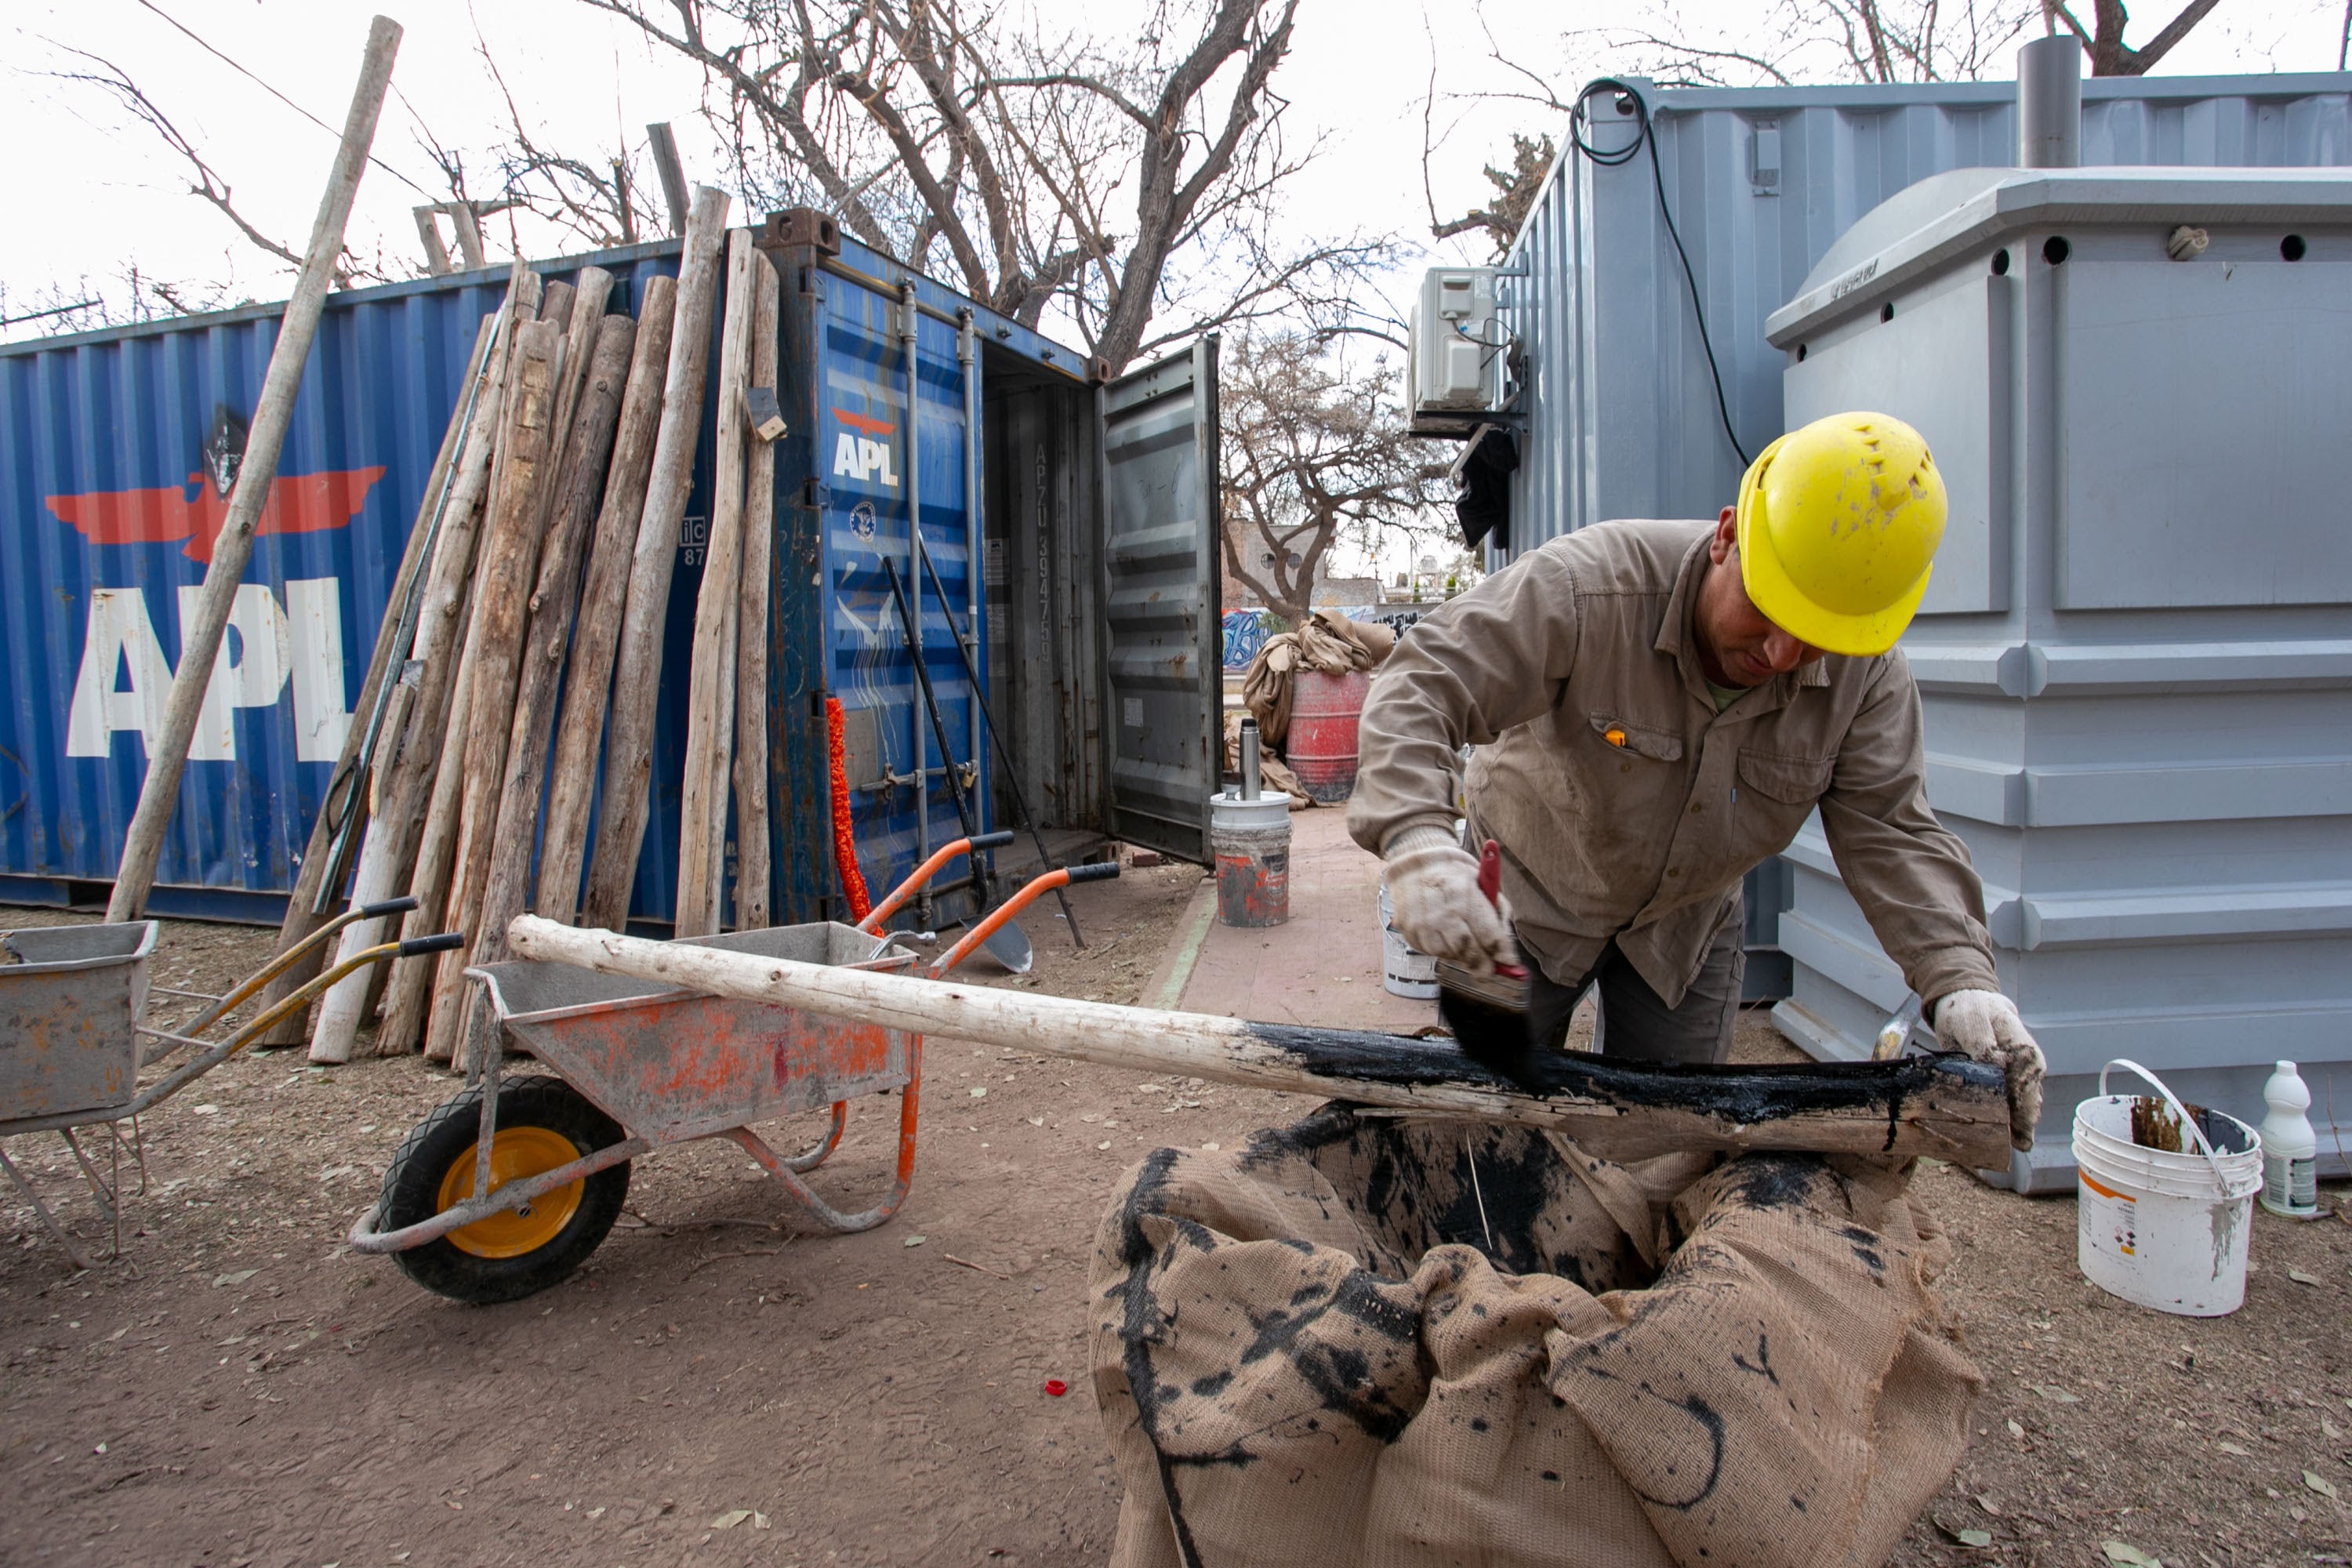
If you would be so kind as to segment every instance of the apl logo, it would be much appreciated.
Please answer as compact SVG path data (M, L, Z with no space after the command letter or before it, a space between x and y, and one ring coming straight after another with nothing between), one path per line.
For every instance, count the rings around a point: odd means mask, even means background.
M273 708L291 685L298 761L335 763L348 728L340 583L325 577L287 581L282 602L265 584L239 584L190 751L191 761L235 761L234 708ZM68 710L67 755L105 758L118 731L131 731L148 746L158 733L173 671L158 638L148 595L140 588L100 588L91 591L82 657ZM48 509L95 546L184 542L184 554L209 565L244 451L246 423L224 408L217 410L204 451L205 468L184 486L47 497ZM385 470L380 467L277 478L256 526L257 535L310 532L345 528ZM177 589L178 623L184 627L193 617L201 587L185 584Z
M898 489L900 481L893 469L892 449L887 438L896 429L892 424L836 407L833 411L840 422L851 428L839 434L832 472L834 477L854 479L862 482L875 482L886 488ZM850 431L865 432L855 436Z

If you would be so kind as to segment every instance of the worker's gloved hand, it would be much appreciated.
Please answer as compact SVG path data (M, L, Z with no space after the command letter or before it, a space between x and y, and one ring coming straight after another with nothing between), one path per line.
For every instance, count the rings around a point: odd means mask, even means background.
M2006 1077L2011 1110L2012 1148L2029 1151L2041 1111L2046 1064L2041 1049L2024 1026L2015 1005L2001 993L1972 988L1949 994L1937 1004L1931 1024L1941 1046L2001 1069Z
M1415 950L1481 975L1492 973L1498 963L1517 963L1517 950L1510 934L1508 900L1490 901L1478 887L1479 861L1442 827L1425 826L1405 829L1389 843L1383 858L1394 930Z

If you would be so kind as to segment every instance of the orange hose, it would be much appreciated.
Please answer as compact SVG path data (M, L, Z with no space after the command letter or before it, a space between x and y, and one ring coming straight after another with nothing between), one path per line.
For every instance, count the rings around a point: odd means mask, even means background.
M828 695L824 700L828 735L828 761L835 859L840 878L850 909L853 921L865 920L870 910L870 897L858 865L853 834L845 755L844 707L837 698Z

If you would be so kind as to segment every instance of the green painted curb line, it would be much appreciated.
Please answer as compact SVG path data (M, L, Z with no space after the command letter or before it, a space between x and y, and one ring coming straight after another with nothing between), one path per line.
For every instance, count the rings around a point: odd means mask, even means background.
M1167 977L1151 998L1142 1004L1156 1010L1171 1011L1176 1009L1213 921L1217 905L1217 883L1213 871L1203 879L1181 919L1181 939Z

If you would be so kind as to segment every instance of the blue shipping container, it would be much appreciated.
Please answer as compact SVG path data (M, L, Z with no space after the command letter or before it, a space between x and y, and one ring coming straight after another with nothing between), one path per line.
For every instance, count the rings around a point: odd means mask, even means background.
M1215 486L1141 487L1149 524L1184 542L1186 593L1154 592L1172 614L1119 616L1118 442L1103 438L1107 406L1146 376L1181 380L1185 407L1213 410L1213 343L1107 386L1076 354L793 214L772 218L759 236L784 279L780 394L792 427L778 447L770 723L777 918L835 912L821 693L851 710L853 814L862 866L877 893L960 828L946 767L968 777L985 826L997 826L996 794L1016 777L1066 846L1110 831L1198 858L1215 759ZM13 676L0 718L0 898L87 902L111 879L178 653L180 626L204 574L282 308L268 306L0 348L0 641ZM331 296L192 753L152 902L155 911L276 921L320 804L480 319L497 307L504 272L487 271ZM705 388L704 428L670 600L650 816L631 914L662 922L671 908L690 644L715 442L716 385ZM677 269L674 240L541 267L551 280L594 263L616 275L611 308L635 313L651 278ZM951 755L939 758L881 563L889 558L912 599ZM1111 794L1119 748L1173 758L1173 792ZM992 759L955 637L961 631L983 670L1010 755ZM1213 421L1196 418L1178 466L1213 472ZM916 509L944 604L911 551L908 520ZM1131 730L1104 721L1105 710L1143 716Z

